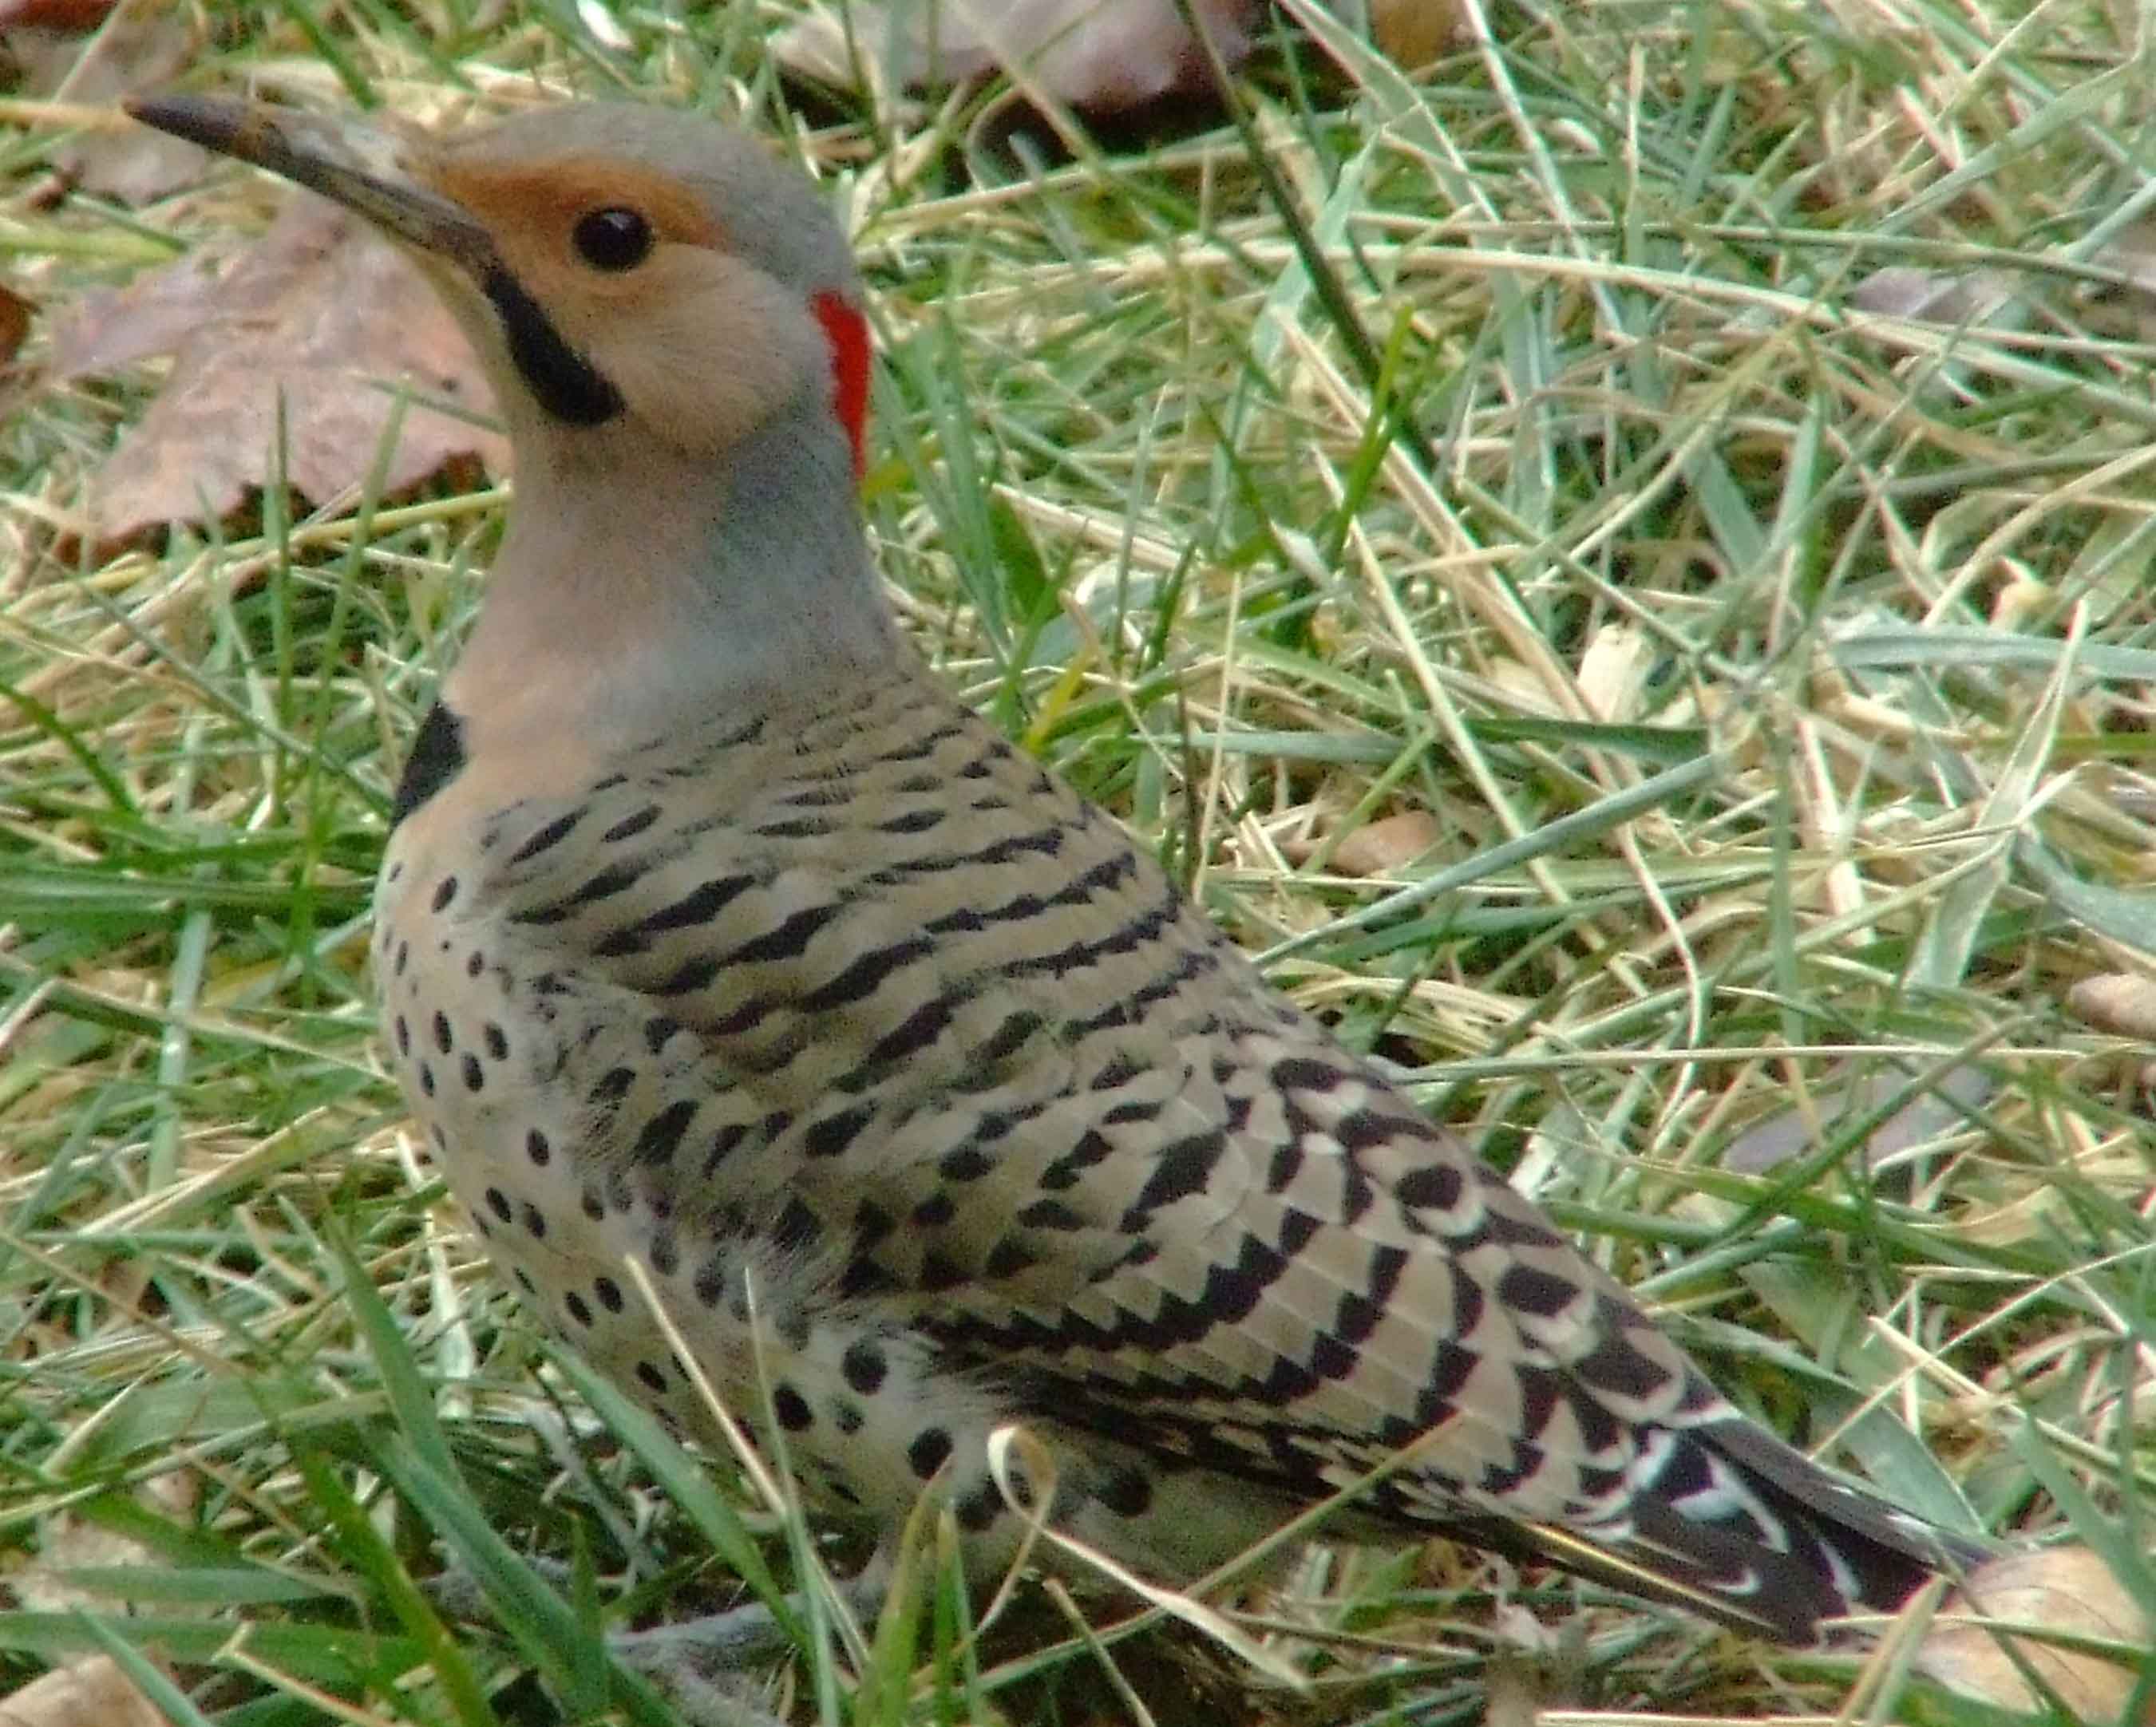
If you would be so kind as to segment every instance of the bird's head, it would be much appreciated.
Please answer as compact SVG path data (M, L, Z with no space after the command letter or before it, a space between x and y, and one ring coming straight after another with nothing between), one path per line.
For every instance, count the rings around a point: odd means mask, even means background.
M723 455L785 415L821 415L857 472L861 460L870 349L850 248L806 178L746 137L700 115L629 103L565 103L437 137L222 97L151 96L129 104L136 119L310 187L366 218L413 254L458 316L488 366L519 449L536 441L570 455L578 438L701 459Z
M518 494L479 621L444 689L484 733L557 736L567 715L588 731L649 735L742 699L891 660L897 641L850 498L861 469L870 351L860 284L846 240L805 177L710 118L629 103L567 103L437 136L222 98L161 95L130 103L137 119L312 188L365 218L417 260L467 331L488 369L514 448Z

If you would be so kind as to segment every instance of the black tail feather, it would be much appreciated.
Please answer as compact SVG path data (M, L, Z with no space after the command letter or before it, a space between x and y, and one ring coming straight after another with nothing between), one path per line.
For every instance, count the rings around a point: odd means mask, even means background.
M1840 1481L1752 1423L1733 1419L1674 1432L1664 1465L1629 1505L1630 1531L1602 1533L1546 1524L1471 1519L1447 1526L1463 1541L1517 1559L1537 1560L1633 1595L1681 1606L1721 1624L1794 1647L1816 1642L1823 1622L1852 1612L1897 1611L1933 1575L1958 1576L1991 1555L1984 1542L1929 1525ZM1743 1487L1734 1500L1725 1489L1732 1478Z

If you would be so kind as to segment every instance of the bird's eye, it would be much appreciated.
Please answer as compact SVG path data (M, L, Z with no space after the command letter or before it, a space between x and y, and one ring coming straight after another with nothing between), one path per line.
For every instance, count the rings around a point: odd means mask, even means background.
M572 237L577 250L586 261L598 269L618 273L635 268L649 254L654 238L648 221L634 209L611 206L588 213L578 221Z

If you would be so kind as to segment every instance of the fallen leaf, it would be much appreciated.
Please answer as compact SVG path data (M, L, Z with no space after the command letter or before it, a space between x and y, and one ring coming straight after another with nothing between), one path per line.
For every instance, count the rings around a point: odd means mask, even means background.
M81 1577L143 1571L160 1565L160 1555L146 1544L69 1509L40 1519L38 1559L10 1574L8 1585L17 1602L33 1612L56 1615L83 1611L109 1614L116 1606L111 1594L83 1586ZM143 1696L130 1677L110 1657L87 1657L38 1676L0 1701L0 1727L165 1727L167 1717ZM197 1478L189 1470L173 1469L141 1485L136 1496L153 1512L166 1518L184 1519L192 1514L198 1497ZM215 1605L205 1600L194 1612L214 1613ZM161 1610L185 1615L189 1609L173 1604Z
M1898 1073L1871 1072L1853 1083L1832 1084L1813 1093L1810 1107L1782 1109L1745 1130L1728 1144L1720 1161L1723 1169L1754 1175L1773 1168L1791 1157L1815 1149L1835 1134L1844 1117L1865 1115L1908 1087L1909 1077ZM1866 1160L1874 1168L1902 1151L1956 1131L1965 1125L1964 1109L1980 1109L1996 1088L1982 1068L1961 1065L1940 1076L1933 1089L1918 1094L1883 1121L1866 1142Z
M1613 723L1636 720L1641 710L1647 678L1654 667L1660 650L1645 630L1627 623L1609 623L1597 628L1583 653L1577 682L1582 699L1590 711L1601 720Z
M1364 824L1342 839L1332 854L1332 869L1339 874L1357 877L1393 875L1427 853L1440 841L1443 833L1435 817L1419 811L1394 815Z
M1544 717L1560 717L1563 714L1541 674L1517 659L1494 655L1486 664L1485 677L1510 700L1514 712Z
M1339 840L1331 851L1325 867L1329 873L1340 876L1360 878L1390 876L1424 855L1440 841L1443 833L1434 816L1417 810L1384 817L1363 824ZM1298 865L1317 857L1327 842L1305 838L1281 842L1282 854Z
M2136 222L2118 233L2107 245L2087 262L2118 273L2127 279L2122 284L2092 286L2080 295L2082 316L2100 333L2130 340L2148 341L2156 332L2156 225Z
M1997 321L2017 300L2012 279L2003 272L1981 269L1963 271L1933 270L1911 266L1889 266L1876 271L1853 286L1848 296L1851 305L1861 310L1937 324L1981 325Z
M39 1520L37 1560L10 1574L8 1586L19 1604L35 1612L56 1614L80 1610L110 1612L115 1604L112 1593L84 1587L77 1573L109 1573L157 1566L160 1555L144 1542L72 1510L61 1510ZM136 1490L136 1500L152 1512L167 1519L190 1515L199 1498L196 1477L186 1468L176 1468L149 1479ZM204 1602L196 1612L214 1612L214 1606ZM189 1609L175 1606L167 1610L186 1615Z
M1368 14L1373 38L1387 55L1407 70L1416 70L1435 63L1444 53L1466 39L1466 33L1459 0L1368 0Z
M11 363L28 336L36 305L0 284L0 367Z
M1136 107L1176 93L1209 90L1211 78L1200 42L1186 24L1174 0L941 0L937 5L891 5L855 0L851 8L852 51L839 19L819 12L788 28L773 39L773 52L787 69L838 88L857 89L861 69L894 90L934 90L969 82L1000 69L1070 106L1103 113ZM1236 65L1248 54L1257 0L1192 0L1192 11L1228 65Z
M2032 1712L2045 1706L2015 1663L2017 1654L2054 1691L2075 1719L2119 1722L2138 1686L2135 1668L2092 1653L2060 1648L2028 1637L2007 1637L1994 1625L1941 1623L1926 1635L1916 1660L1923 1672L1959 1694L2005 1709ZM2147 1649L2156 1627L2097 1555L2084 1547L2062 1546L2006 1555L1978 1568L1944 1610L2119 1644L2136 1657Z
M2143 1042L2156 1041L2156 981L2134 974L2105 974L2082 979L2068 989L2064 1002L2068 1011L2092 1028Z
M239 247L215 249L205 246L169 264L141 273L121 289L94 290L80 297L54 320L49 332L44 370L47 381L54 384L111 372L146 359L175 352L201 325L207 306L214 305L218 285L235 264Z
M270 479L280 396L284 402L286 479L317 505L334 500L368 477L396 407L399 381L481 417L492 413L491 397L463 334L410 264L357 220L320 198L295 197L263 238L233 256L183 259L113 295L90 296L53 336L54 381L177 350L170 377L157 399L90 479L88 500L94 531L107 545L172 520L223 516ZM388 493L405 492L454 460L474 457L496 474L506 469L506 440L454 414L411 402L383 479Z
M116 7L117 0L0 0L0 28L38 28L82 33L97 28Z
M112 1658L97 1655L49 1672L20 1687L0 1704L0 1727L167 1727L167 1716L146 1699Z
M2020 577L2004 583L1994 597L1989 620L1994 628L2004 631L2016 630L2034 617L2052 611L2061 604L2058 592L2050 584L2030 577Z
M131 207L149 202L200 178L211 157L195 145L121 119L116 100L127 93L170 82L200 59L203 42L195 8L140 4L103 27L85 47L73 33L88 26L64 24L56 29L11 29L9 54L23 69L23 95L110 110L110 126L85 131L53 153L53 166L80 188Z

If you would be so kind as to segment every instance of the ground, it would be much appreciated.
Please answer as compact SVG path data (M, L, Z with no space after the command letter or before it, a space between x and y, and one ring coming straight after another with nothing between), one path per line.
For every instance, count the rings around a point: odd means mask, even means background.
M1636 1290L1759 1418L1913 1509L2025 1542L2080 1540L2148 1601L2123 1527L2151 1474L2136 1422L2150 1375L2147 954L2156 947L2148 755L2153 449L2144 24L2130 5L1725 1L1463 8L1458 49L1413 78L1307 3L1282 6L1229 114L1165 112L1106 129L1013 125L999 90L913 103L805 98L776 75L767 37L806 3L713 11L443 5L222 8L187 76L438 114L568 90L696 104L760 127L829 179L873 287L880 361L865 509L901 613L955 687L1132 827L1289 992L1388 1060ZM465 474L394 498L264 495L236 519L102 546L78 530L83 479L157 393L157 370L18 393L5 435L0 628L1 1555L24 1610L0 1616L5 1677L112 1649L177 1720L316 1720L525 1721L596 1695L588 1622L536 1586L521 1556L571 1560L648 1612L726 1598L745 1551L791 1579L810 1539L717 1468L701 1471L547 1350L455 1225L377 1061L366 965L369 882L397 768L439 660L478 598L506 495ZM1967 1718L1927 1680L1847 1648L1779 1653L1471 1555L1315 1548L1240 1620L1245 1641L1306 1684L1300 1697L1199 1629L1165 1669L1256 1719L1464 1720L1491 1694L1584 1710ZM263 224L272 191L230 170L131 213L93 194L42 197L81 108L13 101L9 267L47 315L192 243ZM918 1644L801 1660L777 1682L798 1719L1027 1719L1010 1686L1039 1654L935 1658L960 1608L947 1591ZM446 1622L413 1587L453 1554L487 1607ZM118 1540L126 1579L82 1556L85 1527ZM1173 1715L1156 1653L1142 1705Z

